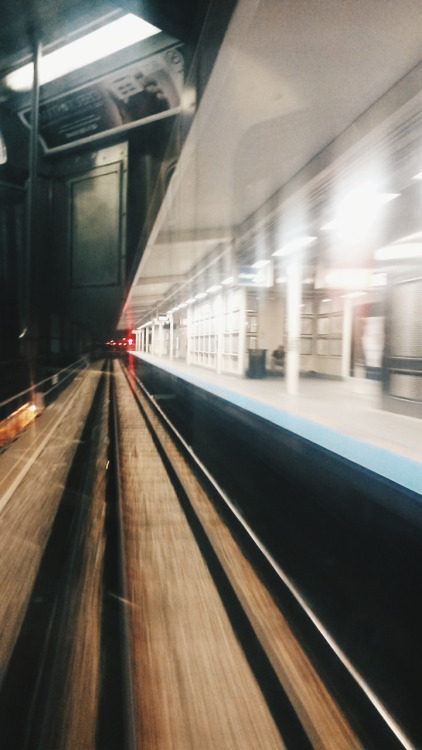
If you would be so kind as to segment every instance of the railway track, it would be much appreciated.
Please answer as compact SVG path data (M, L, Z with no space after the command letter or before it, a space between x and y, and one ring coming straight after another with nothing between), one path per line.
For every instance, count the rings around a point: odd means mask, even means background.
M165 465L190 526L230 616L238 638L242 643L265 696L274 720L287 747L355 748L370 747L367 737L362 741L349 722L315 668L305 650L298 642L295 632L250 562L254 554L243 552L227 523L227 511L224 521L215 506L216 488L204 470L199 472L197 461L193 472L192 454L175 434L170 434L164 418L135 379L126 373L137 403L147 424L155 447ZM239 530L239 519L230 511L231 518L230 527Z
M30 563L38 571L29 600L23 598L19 608L26 609L26 619L14 628L20 631L6 670L2 721L8 748L15 750L195 750L303 749L340 750L405 747L384 723L356 716L356 701L348 711L341 698L342 685L328 682L322 665L327 654L304 641L300 616L283 615L280 575L270 566L256 538L136 378L115 361L110 371L102 373L56 515L50 516L51 534L43 555ZM27 679L28 654L32 680Z

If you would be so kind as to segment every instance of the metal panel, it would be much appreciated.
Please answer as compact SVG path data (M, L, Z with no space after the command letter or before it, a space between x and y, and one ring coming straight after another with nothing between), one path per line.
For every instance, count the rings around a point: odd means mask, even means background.
M422 375L416 375L397 373L392 373L390 380L390 392L391 396L415 401L422 401Z
M389 322L385 361L383 402L384 408L415 417L422 417L422 278L420 274L420 269L415 269L416 273L412 274L407 271L407 278L399 278L393 282L390 289L389 312Z
M120 215L121 209L121 172L120 165L113 165L113 168L107 168L72 181L71 188L71 287L102 286L117 285L120 281L120 259L121 237Z
M396 357L422 357L422 278L415 278L395 285L393 289L393 313L391 325L391 356Z

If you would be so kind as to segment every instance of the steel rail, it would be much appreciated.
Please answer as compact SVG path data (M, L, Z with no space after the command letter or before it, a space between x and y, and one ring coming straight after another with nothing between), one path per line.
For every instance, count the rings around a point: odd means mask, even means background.
M125 538L123 526L122 488L118 437L119 433L119 424L114 374L112 370L110 393L111 425L112 433L110 437L110 448L114 455L115 471L115 484L117 495L117 517L120 558L120 564L119 568L121 597L119 597L121 610L121 628L123 636L123 657L124 661L123 680L125 696L126 722L126 745L125 750L137 750L137 741L135 707L133 689L133 673L130 644L129 607L126 568Z
M364 678L359 672L316 614L312 610L290 578L276 561L228 496L177 429L171 422L154 397L148 391L138 377L130 373L124 368L128 380L133 379L146 398L163 420L171 432L184 448L200 471L207 479L241 526L294 598L302 610L307 616L377 712L394 736L405 750L418 750L404 730L397 722Z

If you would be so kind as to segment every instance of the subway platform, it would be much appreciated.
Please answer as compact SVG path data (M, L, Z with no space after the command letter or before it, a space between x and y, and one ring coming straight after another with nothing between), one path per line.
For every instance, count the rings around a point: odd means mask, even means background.
M129 354L142 360L259 416L417 493L422 494L422 420L386 411L381 408L381 386L379 382L357 378L349 378L343 381L312 377L301 377L298 395L287 394L284 378L279 375L269 375L261 379L255 379L221 374L177 360L170 361L144 352L133 352Z

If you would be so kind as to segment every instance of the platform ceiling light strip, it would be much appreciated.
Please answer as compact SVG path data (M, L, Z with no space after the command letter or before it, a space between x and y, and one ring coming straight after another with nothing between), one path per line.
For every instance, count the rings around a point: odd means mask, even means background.
M209 293L214 293L218 291L222 288L220 284L215 284L207 289L206 292Z
M304 248L314 243L318 239L313 236L303 236L295 239L289 242L281 248L272 254L274 257L278 257L282 256L287 255L296 251Z
M378 249L375 253L375 259L379 261L421 259L422 257L422 244L412 243L404 243L400 244L395 244Z
M159 29L133 14L126 14L120 18L42 57L40 64L40 81L41 85L49 82L145 39L159 33ZM16 91L23 91L28 90L32 87L33 77L33 63L29 63L9 74L5 79L5 84L10 88Z

